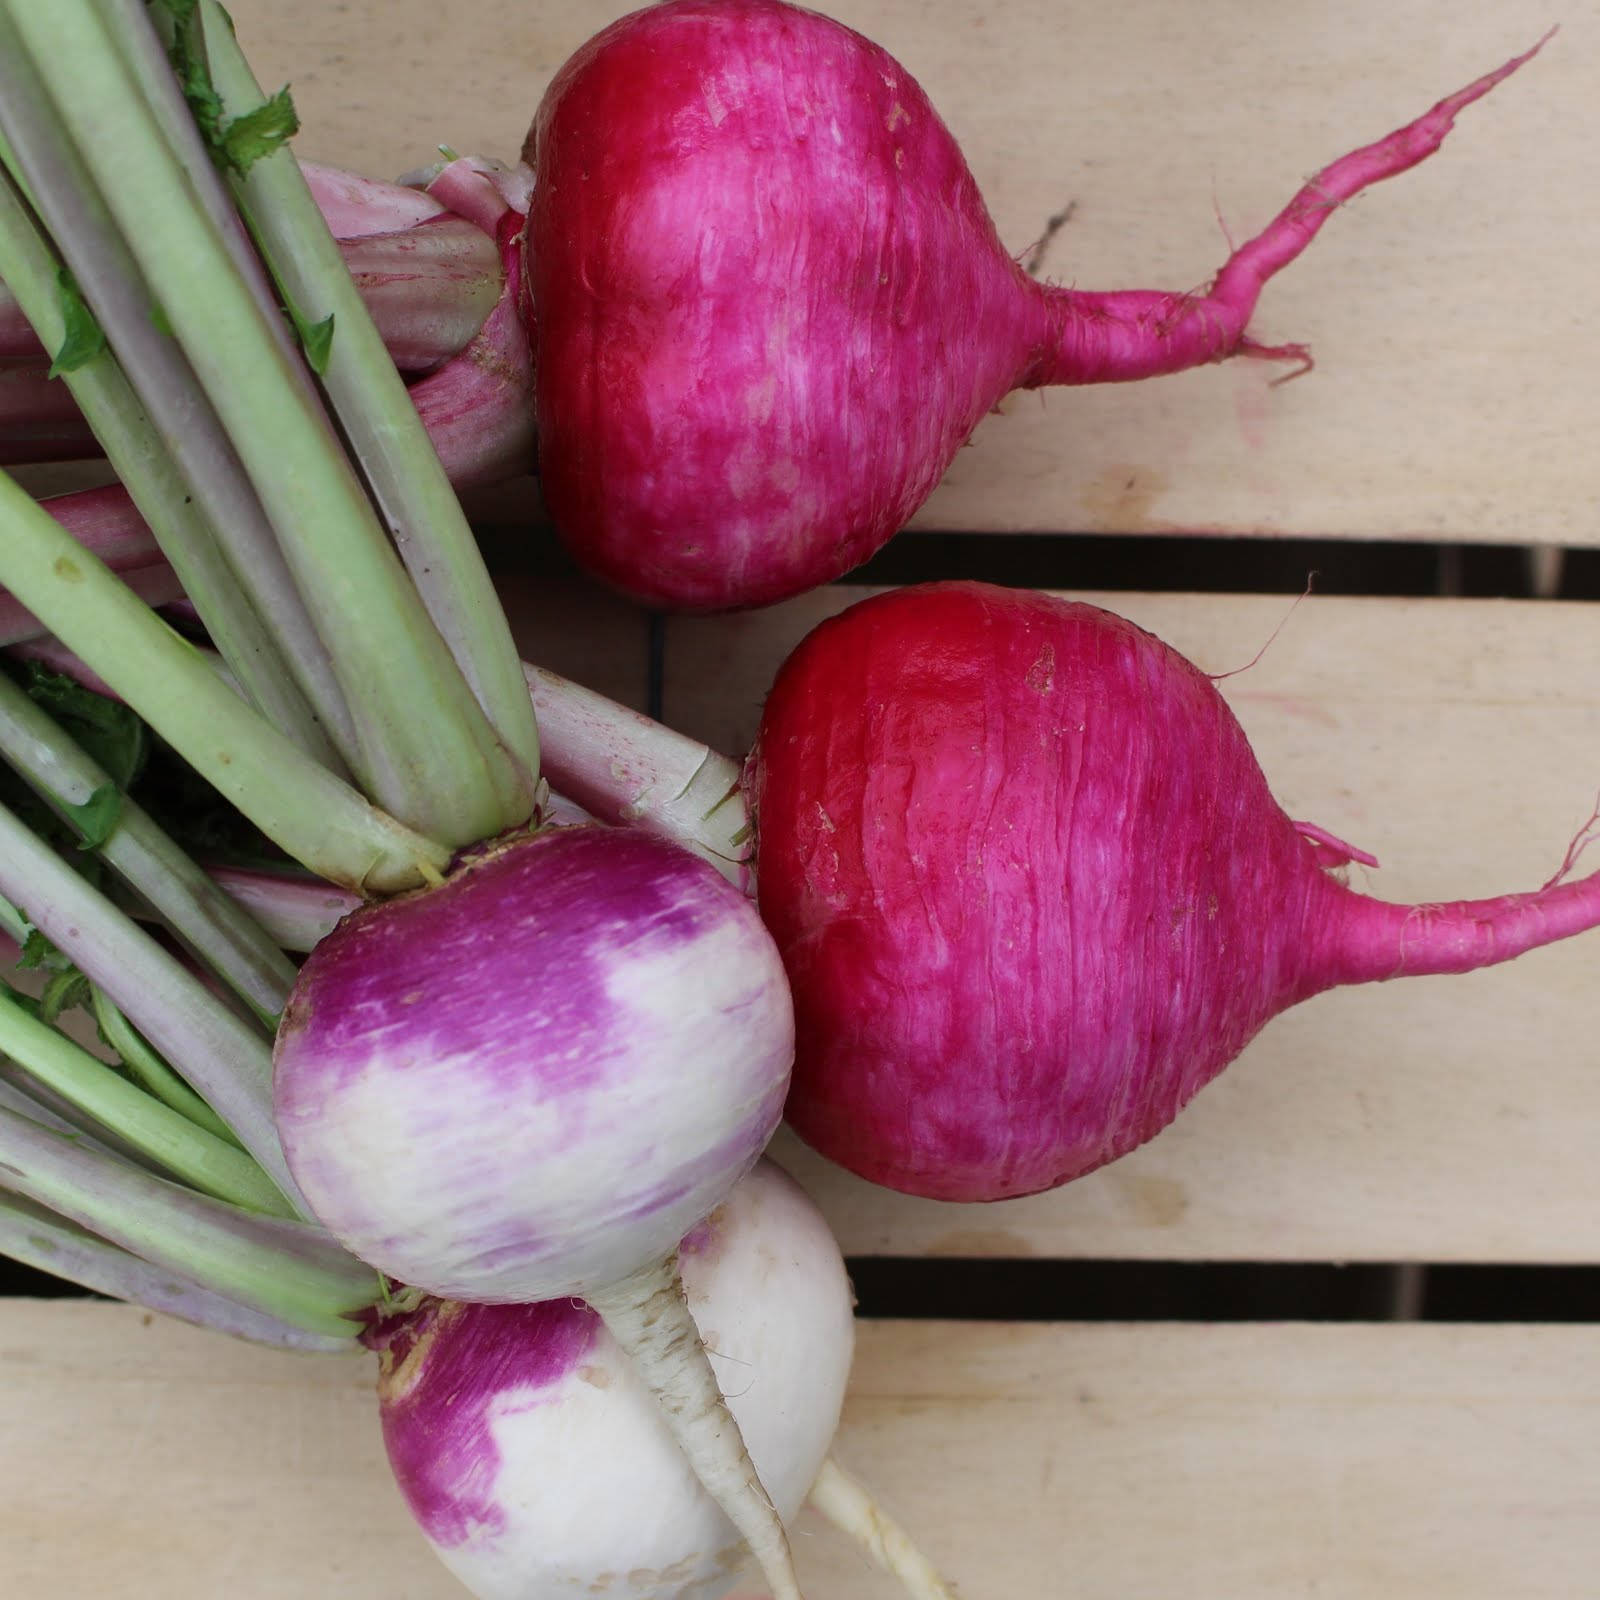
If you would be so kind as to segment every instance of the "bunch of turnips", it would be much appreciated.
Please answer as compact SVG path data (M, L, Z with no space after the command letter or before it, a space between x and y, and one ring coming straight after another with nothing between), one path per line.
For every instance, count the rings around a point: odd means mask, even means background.
M0 920L29 979L1 993L0 1248L97 1289L239 1336L310 1351L376 1351L382 1431L398 1484L427 1540L475 1595L524 1600L588 1590L649 1600L722 1594L752 1556L777 1600L801 1595L785 1530L809 1498L917 1596L948 1595L944 1581L830 1455L850 1370L853 1299L838 1248L813 1202L762 1155L780 1121L861 1177L934 1200L998 1200L1063 1184L1148 1140L1279 1011L1331 985L1470 969L1600 924L1600 877L1458 906L1391 906L1351 892L1334 873L1354 852L1281 811L1213 681L1152 636L1099 608L974 582L917 585L862 602L814 630L781 668L742 764L520 660L456 492L536 468L548 515L585 569L652 606L705 610L774 602L840 576L905 525L985 413L1013 387L1134 381L1236 356L1303 361L1249 331L1257 297L1349 196L1420 163L1524 55L1319 173L1197 293L1068 290L1034 282L1001 245L957 146L907 71L857 32L779 0L667 0L606 27L554 75L517 163L459 157L402 185L296 164L292 100L261 91L216 0L0 2L0 355L17 373L0 461L104 455L117 482L39 504L0 473ZM87 1007L104 1047L88 1050L59 1025Z

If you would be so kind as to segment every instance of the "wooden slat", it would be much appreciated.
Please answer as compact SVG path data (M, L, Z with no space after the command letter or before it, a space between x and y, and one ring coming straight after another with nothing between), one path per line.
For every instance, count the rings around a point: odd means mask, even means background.
M1255 1600L1316 1595L1365 1600L1571 1600L1592 1593L1600 1559L1600 1374L1594 1329L1545 1327L964 1325L864 1324L838 1456L871 1483L970 1598L1029 1595L1118 1600L1179 1596ZM445 1600L460 1593L410 1527L382 1463L367 1361L271 1356L112 1306L10 1302L0 1305L0 1556L6 1592L49 1600L104 1594L123 1600L269 1600L338 1594L342 1600ZM888 1600L894 1589L809 1516L796 1539L811 1600Z
M1600 131L1600 99L1592 93L1600 35L1600 0L1574 0L1559 11L1563 31L1541 59L1464 117L1442 156L1351 205L1267 296L1257 328L1265 338L1309 341L1320 362L1312 377L1272 390L1264 368L1243 362L1154 384L1014 399L961 456L915 525L960 530L1207 531L1596 543L1600 538L1588 420L1595 350L1583 317L1600 230L1588 180ZM835 0L824 9L883 43L917 76L962 143L1006 243L1020 253L1069 200L1077 207L1045 262L1048 275L1090 287L1199 285L1221 264L1220 215L1237 238L1263 225L1302 179L1348 147L1377 137L1539 37L1554 16L1543 0L1504 0L1492 7L1358 0L1334 9L1233 0L1128 0L1114 7L972 6L961 0ZM266 81L292 80L305 125L302 153L384 176L434 160L436 144L514 157L545 82L578 42L629 6L616 0L347 0L237 0L239 31Z
M1469 977L1422 979L1327 994L1281 1017L1158 1140L1108 1169L1054 1194L984 1207L922 1203L866 1187L789 1143L780 1150L819 1196L848 1253L1177 1258L1600 1261L1600 1191L1592 1135L1600 1110L1593 1044L1597 933ZM1379 856L1382 872L1356 868L1356 886L1394 900L1446 899L1537 887L1556 869L1600 782L1600 656L1593 608L1552 604L1316 599L1304 601L1256 667L1220 685L1244 723L1281 804ZM837 588L757 615L672 621L667 634L666 720L732 754L746 750L777 663L816 621L864 592ZM1282 597L1092 596L1146 626L1214 673L1245 665L1286 614Z

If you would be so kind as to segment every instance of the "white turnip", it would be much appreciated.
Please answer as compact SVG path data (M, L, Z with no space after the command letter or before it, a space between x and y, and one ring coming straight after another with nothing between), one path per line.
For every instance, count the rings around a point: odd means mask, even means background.
M542 1304L490 1306L433 1300L379 1330L381 1415L391 1467L419 1526L449 1567L483 1600L532 1600L590 1591L627 1600L716 1595L732 1582L745 1557L742 1540L690 1471L645 1387L599 1317L579 1300L564 1298ZM679 1256L684 1290L765 1485L785 1522L795 1517L833 1441L854 1348L851 1291L837 1247L816 1208L781 1170L763 1161L683 1242Z

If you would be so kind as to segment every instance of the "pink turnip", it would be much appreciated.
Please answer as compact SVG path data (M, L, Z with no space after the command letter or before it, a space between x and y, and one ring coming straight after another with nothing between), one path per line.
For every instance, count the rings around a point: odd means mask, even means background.
M543 496L559 531L583 565L629 593L664 607L708 609L770 602L828 581L865 560L908 520L982 418L1011 388L1140 380L1243 354L1306 361L1302 346L1263 347L1246 330L1263 284L1296 257L1344 200L1430 156L1462 110L1526 60L1522 56L1439 103L1416 122L1318 172L1263 232L1234 252L1205 293L1087 292L1036 283L1003 248L957 145L916 83L887 53L847 27L779 0L668 0L615 22L578 51L551 82L523 151L538 176L527 217L529 324L535 355L535 400Z
M895 1188L949 1200L995 1199L1051 1188L1114 1159L1156 1134L1278 1012L1332 986L1483 967L1600 924L1600 874L1496 899L1435 905L1391 905L1352 891L1328 870L1356 853L1279 809L1238 723L1208 676L1152 635L1096 607L969 582L900 590L864 601L816 628L785 663L769 697L745 777L757 829L759 904L784 956L797 1011L797 1063L786 1115L803 1138L853 1172Z

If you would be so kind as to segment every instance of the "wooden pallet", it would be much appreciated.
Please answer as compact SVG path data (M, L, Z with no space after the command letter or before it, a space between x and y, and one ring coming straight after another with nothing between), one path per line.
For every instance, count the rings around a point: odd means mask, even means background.
M839 1446L968 1596L1229 1600L1575 1600L1600 1593L1600 1328L1590 1325L866 1323ZM1600 244L1590 173L1600 133L1600 2L1575 0L1546 56L1466 116L1439 159L1352 205L1265 300L1262 331L1316 346L1317 373L1278 390L1248 362L1127 390L1017 398L986 424L916 523L929 531L1274 534L1577 546L1600 544L1591 400L1596 356L1588 281ZM936 1206L870 1190L784 1139L777 1154L813 1190L853 1256L1293 1262L1600 1263L1594 938L1492 972L1325 995L1278 1020L1168 1133L1124 1161L1059 1193L991 1207ZM1088 284L1201 282L1221 258L1215 207L1240 234L1266 218L1305 174L1531 42L1552 16L1532 0L1479 8L1356 0L1340 8L1137 0L1106 8L844 0L828 8L898 53L961 137L1006 239L1022 248L1069 199L1077 204L1046 269ZM43 1600L313 1596L425 1600L459 1593L407 1522L381 1460L367 1361L273 1357L108 1305L0 1302L0 1590ZM1361 885L1395 900L1489 894L1544 882L1591 806L1600 760L1600 617L1592 604L1311 599L1254 667L1224 684L1283 803L1380 857ZM562 0L236 1L232 8L264 80L293 79L308 154L381 174L426 162L434 142L511 155L545 78L580 38L623 6ZM812 623L861 594L837 588L754 616L670 621L664 634L666 718L734 754L748 741L774 666ZM646 619L585 585L508 583L525 653L639 706L646 696ZM1282 597L1120 594L1106 600L1215 672L1245 664L1284 617ZM797 1541L813 1600L874 1600L892 1589L809 1521ZM485 514L512 528L527 504L504 495Z

